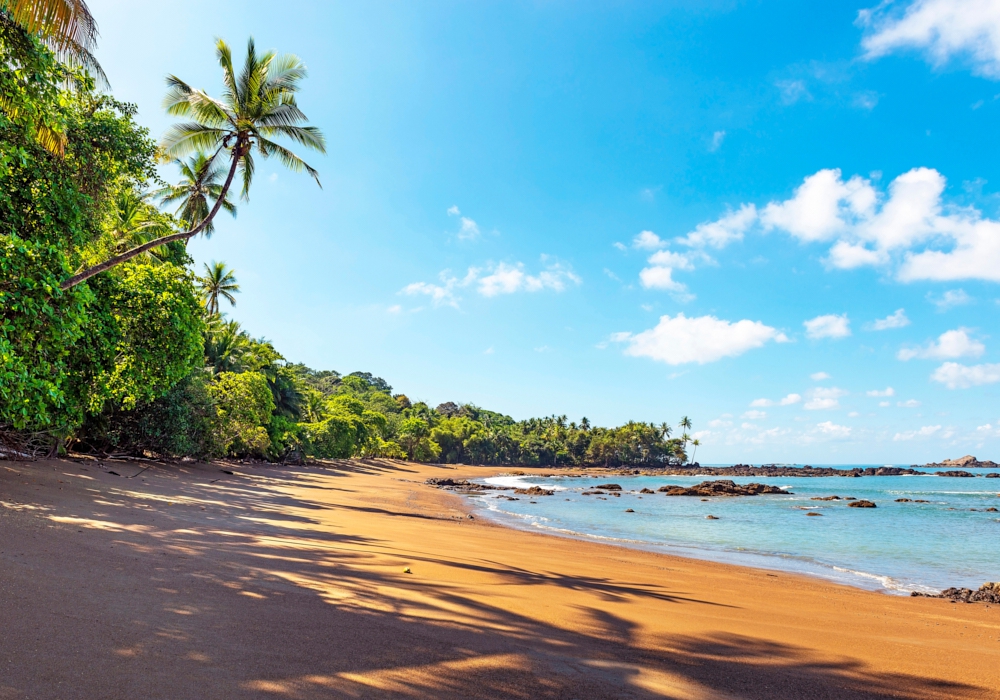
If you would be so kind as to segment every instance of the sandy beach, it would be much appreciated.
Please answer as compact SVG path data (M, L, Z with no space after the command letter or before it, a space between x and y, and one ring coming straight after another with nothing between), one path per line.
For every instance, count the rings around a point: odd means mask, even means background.
M462 498L424 485L427 476L482 477L498 468L446 467L375 461L299 467L54 460L0 465L0 698L581 698L1000 698L1000 608L889 596L793 575L693 560L509 529L472 517Z

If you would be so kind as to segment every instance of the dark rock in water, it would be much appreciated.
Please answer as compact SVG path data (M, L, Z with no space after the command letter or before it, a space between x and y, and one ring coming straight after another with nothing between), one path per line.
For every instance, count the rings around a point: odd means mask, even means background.
M821 516L824 514L817 512L811 511L805 514L808 516Z
M737 484L731 480L718 480L716 481L704 481L691 487L686 487L674 485L667 485L659 488L658 492L663 492L668 496L754 496L760 494L788 494L793 493L774 486L756 483L741 485Z
M964 602L968 603L981 602L996 604L1000 604L1000 582L987 582L976 591L966 588L949 588L936 595L916 592L911 593L911 597L926 597L947 599L953 602Z
M620 485L615 484L611 483L612 484L608 484L598 485L593 488L598 489L603 489L609 491L621 491L622 489Z
M996 507L992 507L985 509L984 513L985 512L1000 512Z
M610 492L610 495L617 497L620 497L621 494L617 492Z
M984 475L984 478L1000 478L1000 473L995 472L991 472Z
M895 499L895 502L900 503L914 502L911 500L913 499L905 498L898 498L900 499Z
M604 491L595 490L593 491L585 491L581 494L583 495L604 495L607 493Z
M849 501L854 501L859 500L855 497L846 497L842 500Z
M959 470L952 470L948 471L935 472L937 476L958 477L966 478L975 477L976 475L967 471Z
M861 499L863 500L857 500L848 504L848 507L857 508L875 508L877 507L875 503L871 501Z
M636 512L632 509L630 508L625 510L626 513L633 513Z
M511 487L502 487L476 483L463 479L455 479L443 477L433 477L427 479L425 483L447 490L453 490L465 493L482 491L499 490L509 490Z
M975 456L967 455L961 458L952 460L946 459L939 463L931 463L923 466L932 467L953 467L976 468L991 468L1000 466L994 462L988 460L984 461L980 461Z
M832 496L822 497L813 497L809 500L820 501L826 501L841 500L841 496L833 495Z
M652 490L648 488L643 488L640 492L640 493L645 494L653 494L656 493Z
M707 514L706 519L712 520L716 520L720 519L716 516L712 515L708 515Z
M921 499L917 499L912 502L917 503L927 503L931 502L929 500Z
M515 493L518 494L533 496L550 496L556 493L552 490L544 489L538 486L533 486L526 489L515 489Z

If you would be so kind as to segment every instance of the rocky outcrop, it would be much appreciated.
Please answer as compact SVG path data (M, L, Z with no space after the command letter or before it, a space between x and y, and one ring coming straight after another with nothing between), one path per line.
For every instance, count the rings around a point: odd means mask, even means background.
M623 489L620 485L612 483L607 484L599 485L592 488L601 489L609 491L620 491Z
M825 467L764 465L755 467L751 465L739 464L730 467L698 468L687 466L680 467L672 466L654 470L644 472L651 475L703 475L715 477L727 476L732 477L822 477L834 476L841 477L919 475L930 473L911 468L889 467L876 467L845 469Z
M755 496L759 494L774 494L778 493L787 494L791 493L780 488L764 484L754 483L743 485L737 484L731 480L718 480L716 481L704 481L692 487L687 487L675 485L664 485L657 490L669 496Z
M959 477L966 478L975 477L976 475L967 471L961 470L951 470L949 471L944 471L936 472L936 476L955 477Z
M878 506L873 502L868 500L861 499L852 502L848 504L848 507L855 508L875 508Z
M987 582L976 591L966 588L949 588L936 595L916 592L911 593L911 597L922 597L941 598L950 600L954 602L962 602L969 603L980 602L996 604L1000 604L1000 582Z
M551 496L555 494L554 490L544 489L538 486L534 486L524 489L515 489L515 494L534 496Z
M931 467L952 467L975 468L994 468L1000 466L996 463L992 461L980 461L975 456L967 455L958 459L947 459L937 463L930 463L924 466Z
M509 487L491 486L493 485L475 483L464 479L457 479L438 477L427 478L426 483L439 488L466 493L499 490L510 490Z

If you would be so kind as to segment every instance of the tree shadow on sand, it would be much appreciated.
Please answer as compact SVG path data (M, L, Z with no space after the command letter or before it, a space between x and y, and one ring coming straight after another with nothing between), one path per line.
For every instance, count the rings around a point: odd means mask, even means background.
M84 485L96 494L72 513L0 511L0 587L5 603L0 609L0 698L263 698L309 700L321 698L559 698L941 698L983 697L984 689L904 675L875 674L856 658L832 661L809 650L750 637L721 634L705 637L667 635L652 649L640 642L635 624L600 608L579 609L587 624L573 631L474 597L463 585L427 585L383 562L395 554L390 543L359 533L339 532L309 515L330 507L277 489L292 483L304 493L328 485L329 475L301 469L285 474L270 469L217 482L218 466L164 467L142 485L99 474ZM505 581L591 592L603 602L642 597L669 605L712 605L653 586L607 578L572 576L505 565L485 557L471 563L410 555L408 560L485 574ZM405 477L405 469L387 462L335 467ZM76 468L67 465L64 472L39 468L32 483L44 485ZM164 505L157 483L169 484L169 507ZM413 516L382 504L383 516ZM0 474L0 494L16 485ZM424 514L425 518L448 519L448 514ZM71 551L59 544L76 537Z

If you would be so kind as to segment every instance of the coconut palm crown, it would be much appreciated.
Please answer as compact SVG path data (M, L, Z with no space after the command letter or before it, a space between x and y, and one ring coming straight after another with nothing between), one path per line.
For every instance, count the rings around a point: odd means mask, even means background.
M207 219L215 202L222 198L222 209L236 217L236 208L229 199L228 191L223 197L223 185L222 180L225 169L223 164L199 151L186 161L177 158L173 161L181 171L182 181L175 185L168 185L153 192L152 195L164 205L179 204L174 214L189 226L195 226ZM214 222L209 221L202 230L202 234L208 239L214 231Z
M252 38L248 41L247 56L239 74L234 70L231 48L221 39L216 42L216 54L223 71L224 90L219 100L173 76L167 78L168 90L163 104L169 114L190 119L170 128L160 144L165 158L178 159L199 151L207 153L212 161L218 158L229 163L226 179L219 196L206 217L187 231L166 236L146 243L74 275L61 285L63 289L68 289L149 249L176 240L187 240L206 229L223 206L237 171L242 175L242 199L247 200L255 169L254 153L266 159L274 157L291 170L308 172L319 183L318 172L290 150L276 142L275 138L285 137L303 146L325 153L325 138L316 127L300 125L308 120L295 101L300 82L306 75L305 64L295 55L278 55L271 51L258 55Z
M211 315L218 314L220 310L219 305L219 298L221 297L227 300L233 307L237 304L234 294L241 291L233 270L227 269L225 263L213 261L211 265L204 264L205 274L198 281L205 299L207 312Z

